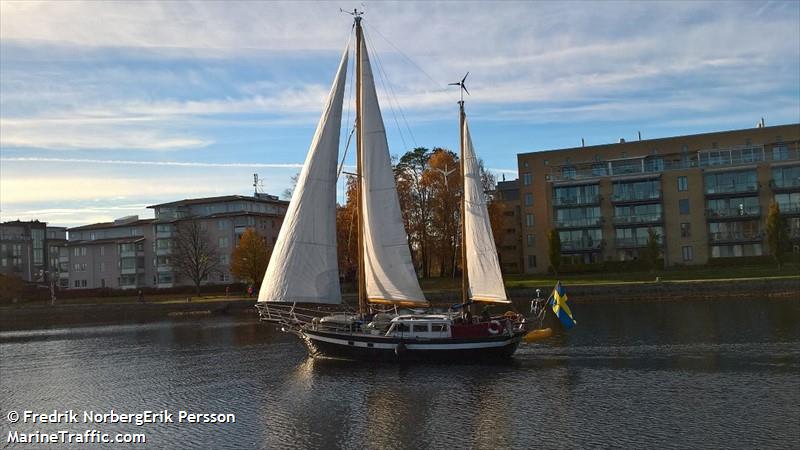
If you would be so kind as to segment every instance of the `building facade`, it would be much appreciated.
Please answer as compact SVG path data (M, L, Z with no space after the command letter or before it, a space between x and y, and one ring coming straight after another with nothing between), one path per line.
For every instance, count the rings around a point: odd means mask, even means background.
M50 276L58 279L59 261L59 255L66 242L66 229L62 227L48 227L45 222L33 221L18 221L0 222L0 274L15 276L29 282L46 282Z
M546 272L549 266L547 232L553 228L560 234L562 258L568 262L590 264L605 261L635 261L647 243L650 229L657 234L665 266L703 264L714 258L767 255L765 221L770 201L777 201L790 227L790 236L796 246L800 237L800 124L792 124L629 142L519 154L521 224L524 244L521 253L525 273Z
M521 273L524 266L522 251L522 238L523 234L520 216L521 211L520 204L520 195L519 180L505 181L497 182L492 201L500 207L501 224L498 229L500 235L496 237L498 256L503 273Z
M132 289L144 287L169 287L191 284L189 280L181 279L172 267L172 248L176 230L182 222L197 221L206 238L220 256L221 263L217 271L204 282L210 284L222 284L232 282L229 268L231 253L247 228L252 228L267 239L268 244L275 243L288 203L273 196L261 194L255 197L233 195L217 197L190 199L150 206L155 211L155 219L140 219L136 216L125 217L114 221L70 228L65 263L69 270L68 282L61 287L78 288L101 288Z
M220 269L207 282L212 283L228 283L233 281L229 270L231 253L246 229L251 228L266 239L268 246L272 247L275 243L289 203L267 194L259 194L253 197L236 195L206 198L190 199L150 206L155 211L153 247L154 251L154 285L158 287L170 287L180 284L191 284L186 280L181 280L171 265L173 240L176 229L181 222L195 220L211 242L217 249L221 259Z

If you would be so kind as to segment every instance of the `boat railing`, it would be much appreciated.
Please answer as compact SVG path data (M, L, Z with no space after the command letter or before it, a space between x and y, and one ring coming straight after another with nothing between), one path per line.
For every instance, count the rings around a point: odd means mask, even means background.
M329 310L326 308L306 308L295 305L297 304L277 303L272 304L264 302L256 304L261 320L279 325L296 328L318 324L321 318L338 314L345 315L353 314L348 312Z

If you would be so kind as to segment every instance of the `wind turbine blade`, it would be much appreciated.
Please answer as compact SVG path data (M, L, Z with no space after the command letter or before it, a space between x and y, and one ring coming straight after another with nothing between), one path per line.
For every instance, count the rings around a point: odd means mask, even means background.
M470 95L469 91L467 90L466 86L462 85L462 87L467 94Z
M469 74L469 72L467 72L465 76L463 78L461 82L462 83L464 83L467 78Z

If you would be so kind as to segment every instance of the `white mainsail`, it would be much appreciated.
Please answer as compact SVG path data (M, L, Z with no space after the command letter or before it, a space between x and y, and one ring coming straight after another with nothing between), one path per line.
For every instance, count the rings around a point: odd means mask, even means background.
M258 302L342 303L338 272L336 234L336 193L337 165L343 100L349 51L345 49L332 87L286 213L259 293Z
M466 118L464 118L463 132L464 152L464 176L463 180L465 201L465 232L464 243L466 251L467 267L470 297L474 301L486 302L509 303L505 290L492 231L481 180L480 168L473 147Z
M366 292L368 301L375 303L427 303L420 287L413 265L401 213L383 120L381 114L365 43L362 39L360 52L362 60L362 83L361 90L362 112L361 121L363 149L362 154L362 210L364 217L364 247Z

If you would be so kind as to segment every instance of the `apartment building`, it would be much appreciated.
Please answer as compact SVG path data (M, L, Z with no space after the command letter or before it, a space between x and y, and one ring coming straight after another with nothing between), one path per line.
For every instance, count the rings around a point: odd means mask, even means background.
M72 288L99 288L104 287L126 289L145 287L169 287L191 284L189 280L181 279L172 267L172 250L176 231L182 222L197 221L211 245L216 248L221 260L220 268L204 282L209 284L233 282L230 272L230 255L246 228L253 228L273 245L276 240L288 203L270 195L260 194L252 197L236 195L189 199L149 206L154 210L155 219L140 219L136 216L121 218L112 222L93 224L69 229L68 254L69 279L68 286Z
M57 277L56 273L59 268L59 258L60 252L66 241L66 229L62 227L49 227L45 222L33 221L17 221L0 222L0 273L19 277L27 282L46 282L48 276Z
M524 266L522 250L522 231L519 180L506 181L504 180L497 183L493 196L493 202L500 207L501 224L498 228L499 236L496 236L497 248L501 269L505 273L521 273Z
M70 228L67 246L67 261L62 261L70 271L66 287L62 282L62 287L77 288L108 288L131 289L139 287L152 286L151 280L154 273L153 265L147 263L153 259L153 219L141 219L137 216L127 216L113 221Z
M246 229L251 228L264 237L271 247L276 240L289 203L269 194L258 194L254 197L235 195L184 200L149 206L155 211L154 232L154 284L159 287L169 287L179 284L189 284L188 280L181 280L171 266L173 239L176 229L182 221L196 220L212 244L216 246L221 258L220 268L207 282L212 283L227 283L233 281L229 270L231 253Z
M546 272L549 266L547 232L556 228L561 240L563 259L568 262L589 264L604 261L626 261L638 259L648 240L648 230L652 229L658 236L665 265L708 263L709 259L765 255L768 251L765 240L765 221L770 201L777 201L788 223L796 251L800 238L800 124L765 127L763 123L755 128L646 140L544 151L519 154L521 220L524 245L521 252L525 272Z

